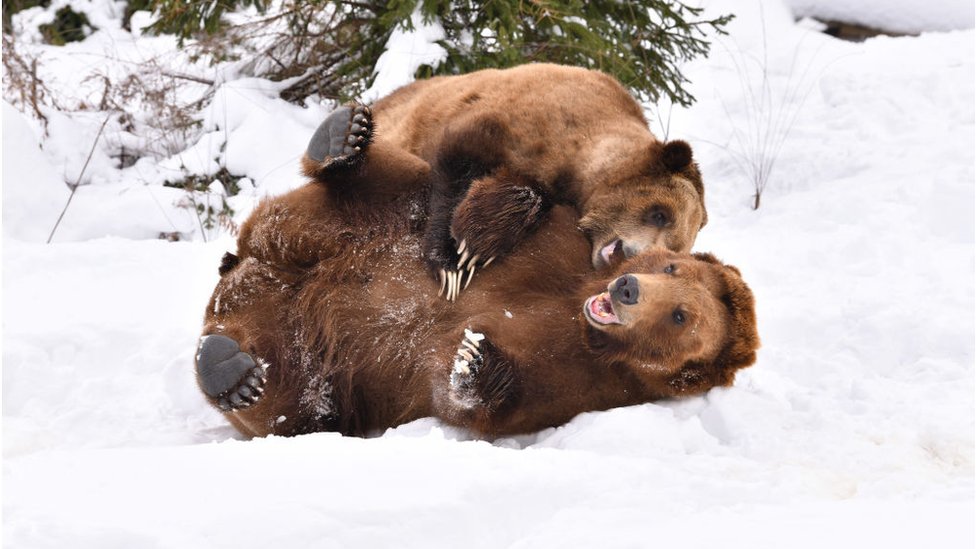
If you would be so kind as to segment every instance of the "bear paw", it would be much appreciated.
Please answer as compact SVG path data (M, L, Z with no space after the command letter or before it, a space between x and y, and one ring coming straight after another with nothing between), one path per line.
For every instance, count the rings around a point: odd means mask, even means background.
M466 239L462 239L455 252L459 257L456 269L440 268L439 273L440 290L438 295L446 295L447 301L456 301L461 291L468 287L478 267L485 268L495 260L496 256L489 257L483 261L482 254L472 253L472 249L468 247Z
M339 107L322 122L311 138L306 153L309 158L321 164L320 172L354 165L362 159L372 136L373 123L369 107L361 104Z
M201 338L196 360L196 369L200 386L204 393L216 403L217 407L226 412L248 408L259 400L263 393L267 377L267 365L241 350L238 343L229 337L214 334L205 336Z
M481 343L485 338L484 334L474 332L469 329L465 329L461 344L456 352L450 379L451 386L455 393L464 394L471 394L475 389L476 375L484 364L484 358L482 352Z
M457 260L455 268L446 263L440 273L441 291L445 290L448 301L455 301L461 291L469 285L477 269L488 267L496 258L505 256L538 227L548 212L549 202L541 191L531 184L523 183L521 178L506 172L476 180L468 190L466 196L452 213L447 246L451 247L451 241L458 243L453 255Z

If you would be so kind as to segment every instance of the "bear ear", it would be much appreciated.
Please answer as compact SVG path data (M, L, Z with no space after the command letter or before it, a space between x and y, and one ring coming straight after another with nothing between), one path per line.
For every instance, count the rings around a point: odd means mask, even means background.
M730 271L741 279L741 273L739 269L732 265L724 264L716 257L712 254L707 252L696 252L691 255L696 259L700 261L721 266L725 270Z
M696 252L691 255L697 260L705 262L712 264L722 265L721 261L716 258L713 254L706 252Z
M230 271L239 264L239 257L232 253L228 252L224 254L221 260L221 264L218 268L218 273L222 276Z
M723 265L722 274L726 287L725 293L721 296L721 300L728 310L730 315L730 337L727 346L720 355L719 366L731 375L737 370L752 365L756 359L756 352L760 345L757 326L754 297L751 290L741 277L740 271L736 267L729 265Z
M691 147L687 142L680 140L677 140L668 142L663 146L661 160L664 166L671 172L679 172L684 170L692 163L693 157Z

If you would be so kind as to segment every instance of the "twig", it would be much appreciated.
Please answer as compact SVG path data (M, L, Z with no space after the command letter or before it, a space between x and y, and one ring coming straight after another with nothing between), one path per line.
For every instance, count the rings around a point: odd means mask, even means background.
M86 160L78 177L75 183L71 188L70 195L49 236L46 243L50 244L56 231L66 212L79 186L99 140L105 127L112 114L108 114L102 123L98 131Z
M656 115L656 120L663 134L662 137L662 141L666 143L669 139L669 135L671 118L674 103L672 101L668 101L668 109L666 122L664 122L664 117L661 113L659 101L654 104L654 108Z
M196 215L200 229L202 238L205 243L208 242L207 236L202 219L200 209L201 205L198 204L195 198L194 191L191 187L188 191L189 198L193 207L194 212Z
M214 86L216 81L208 79L191 75L169 71L162 71L162 75L174 78L179 79L196 82L202 84L210 86Z

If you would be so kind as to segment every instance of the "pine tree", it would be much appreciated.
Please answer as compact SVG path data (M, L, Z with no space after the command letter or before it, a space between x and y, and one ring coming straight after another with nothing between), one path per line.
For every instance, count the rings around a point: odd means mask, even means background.
M411 16L419 6L426 21L440 21L446 36L439 44L447 51L447 60L435 67L420 67L417 77L464 73L483 68L503 68L530 62L553 62L602 70L618 78L642 100L658 100L662 95L683 106L695 101L685 88L687 80L680 71L680 63L708 54L707 30L722 33L732 15L703 20L702 11L676 0L640 0L626 3L618 0L315 0L302 2L297 0L210 0L190 3L182 0L155 0L156 31L178 34L182 39L195 38L214 59L237 58L246 60L252 74L277 79L294 79L282 96L298 101L312 94L345 99L357 96L370 83L373 68L394 28L411 26ZM227 15L241 9L255 9L264 16L246 23L231 23Z

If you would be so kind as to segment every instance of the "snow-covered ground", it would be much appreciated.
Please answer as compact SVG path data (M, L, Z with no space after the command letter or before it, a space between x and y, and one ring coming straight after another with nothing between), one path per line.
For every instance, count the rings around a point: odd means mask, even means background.
M851 24L856 24L895 33L916 34L929 31L943 31L967 29L973 27L976 5L970 0L943 0L935 1L911 0L785 0L795 15L812 17L825 21L838 21Z
M649 105L654 132L691 141L705 176L710 220L697 245L740 267L756 294L763 347L756 365L740 374L735 386L700 397L581 415L565 426L511 439L480 441L428 418L366 440L328 434L243 441L203 401L193 380L192 354L221 253L234 247L232 237L211 232L204 243L193 214L175 205L185 193L159 184L182 165L201 170L217 156L230 171L254 182L231 201L240 222L260 196L296 186L298 156L329 105L300 108L277 99L275 83L229 77L206 112L204 137L192 148L157 163L146 159L123 171L113 168L106 141L97 150L52 245L43 243L69 194L59 181L75 182L103 120L98 114L55 115L38 151L39 126L5 104L3 114L3 540L5 547L456 547L972 547L974 543L974 162L976 158L974 30L968 30L846 43L815 33L778 2L715 0L709 9L739 14L709 58L686 67L699 103L687 110ZM167 38L135 37L102 22L103 29L84 42L48 53L46 69L81 91L73 61L126 55L127 63L175 47ZM758 212L751 209L753 189L748 172L754 142L782 144ZM160 232L182 232L194 241L170 243L155 239ZM397 43L432 56L423 39ZM107 126L106 135L122 140L122 130Z

